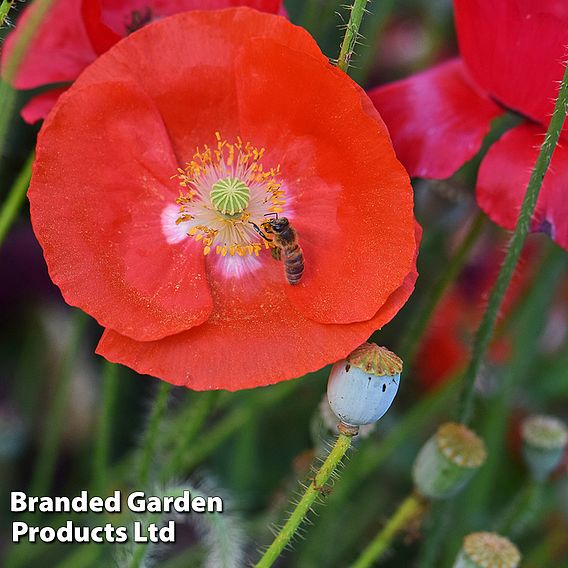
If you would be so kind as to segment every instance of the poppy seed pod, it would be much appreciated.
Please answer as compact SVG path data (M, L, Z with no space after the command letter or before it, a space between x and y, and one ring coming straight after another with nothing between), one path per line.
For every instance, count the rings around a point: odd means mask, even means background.
M371 343L364 343L349 355L346 360L341 360L334 365L331 371L327 388L327 393L330 406L334 413L344 424L356 427L373 423L380 419L390 407L398 389L402 367L402 362L399 357L385 348Z
M516 568L520 564L521 556L517 547L506 538L495 533L485 532L477 532L466 536L461 550L452 568L492 568L496 567L505 568Z
M413 468L413 478L416 488L422 495L434 499L442 499L450 497L457 493L469 480L486 459L486 449L483 440L462 424L452 423L446 423L441 425L435 435L431 437L421 449L415 461Z
M568 443L568 429L564 423L552 416L534 415L524 420L521 429L523 444L523 454L525 461L535 480L543 482L559 463Z

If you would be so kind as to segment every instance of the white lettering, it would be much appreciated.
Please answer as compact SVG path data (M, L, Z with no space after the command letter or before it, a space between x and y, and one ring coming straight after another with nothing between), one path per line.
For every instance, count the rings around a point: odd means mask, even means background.
M25 535L28 531L28 525L24 522L14 522L12 526L12 542L19 542L21 536Z
M24 492L11 492L11 512L22 512L27 510L27 506L26 495Z

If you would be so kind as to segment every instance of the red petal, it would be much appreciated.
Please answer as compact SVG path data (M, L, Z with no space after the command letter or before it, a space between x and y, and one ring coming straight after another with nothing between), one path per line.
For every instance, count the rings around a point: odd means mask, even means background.
M266 385L301 376L346 356L378 329L391 320L413 291L417 273L413 272L409 274L400 288L394 292L374 318L369 321L345 325L325 325L306 319L288 303L278 289L266 290L264 297L259 297L256 306L253 302L244 308L231 301L231 297L215 299L227 309L220 318L212 318L200 326L179 334L155 342L138 342L106 329L97 348L97 353L114 362L124 364L143 374L148 374L178 385L197 390L224 389L232 391Z
M472 85L461 60L455 59L403 80L370 91L369 96L387 124L398 156L409 172L411 176L440 179L449 177L478 152L492 120L504 112L487 97L478 93Z
M125 34L124 32L120 34L109 28L102 20L102 11L101 0L83 0L82 5L82 16L85 27L92 45L98 55L104 53L120 40Z
M290 300L303 315L321 323L345 323L369 320L401 284L411 269L416 248L414 235L413 196L407 174L396 158L385 126L376 115L363 91L342 72L331 66L324 57L308 57L275 42L264 40L253 40L243 47L238 65L237 86L241 131L244 136L267 148L267 156L279 156L287 191L291 197L291 220L297 231L304 254L305 272L299 285L285 287Z
M247 6L264 12L286 14L280 0L54 0L50 10L32 41L14 82L15 88L28 89L53 83L74 81L84 69L102 53L127 34L127 24L131 21L133 12L137 10L143 14L149 7L154 17L159 18L188 10L209 10L240 6ZM1 68L5 67L7 59L13 51L14 42L20 34L24 24L37 10L37 6L28 7L19 20L17 29L8 36L1 54ZM36 119L36 111L31 111L27 120Z
M73 81L79 74L96 56L83 25L81 17L81 0L54 0L53 4L30 45L17 74L14 86L20 89L28 89L52 83ZM25 23L34 15L38 7L37 3L26 9L19 21L16 30L7 37L2 54L2 69L6 64L7 58L11 56L16 38L20 35Z
M148 12L153 21L172 15L183 12L195 10L214 10L245 6L267 13L278 14L283 10L282 0L126 0L86 0L90 2L99 2L102 8L103 18L104 23L121 36L127 35L126 26L131 22L135 11L143 18Z
M242 45L252 37L274 37L292 49L323 57L313 38L306 31L291 25L286 19L271 16L246 8L213 12L188 12L156 22L132 35L127 42L118 43L108 55L104 54L78 79L77 84L83 85L114 80L132 82L142 87L154 101L163 119L181 163L192 158L196 148L209 141L219 129L226 139L241 134L238 122L239 111L235 91L235 59ZM211 29L223 29L223 34L212 34ZM188 30L191 30L191 41L188 41Z
M529 179L545 134L540 127L526 123L509 131L496 143L492 146L483 161L479 171L476 190L478 203L494 222L511 231L515 226ZM568 187L568 148L560 146L556 148L551 165L545 177L532 222L532 230L546 232L562 247L568 249L568 201L566 197L566 187Z
M552 111L559 83L562 78L568 42L568 3L557 0L501 0L494 2L483 0L454 0L455 16L461 54L476 81L486 90L506 106L546 124Z
M29 124L33 124L46 117L56 103L59 98L67 89L63 88L58 88L56 89L52 89L34 97L25 105L21 111L22 118Z
M29 193L33 226L45 254L52 280L59 286L67 302L80 307L93 316L103 325L140 340L156 339L187 329L204 321L211 311L211 299L205 278L203 255L181 246L168 245L162 234L160 216L166 204L175 200L177 187L169 178L177 167L163 123L152 102L142 91L115 82L79 89L70 90L47 120L38 138L37 157Z

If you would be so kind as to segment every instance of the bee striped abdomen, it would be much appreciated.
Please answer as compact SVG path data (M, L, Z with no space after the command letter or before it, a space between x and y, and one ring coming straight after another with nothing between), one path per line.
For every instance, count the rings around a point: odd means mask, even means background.
M283 250L283 256L285 273L289 284L294 285L300 281L304 271L304 259L301 247L296 242L293 245Z
M304 259L301 247L298 243L296 231L291 227L286 218L281 218L279 222L286 221L283 229L275 232L275 242L281 250L281 257L283 261L285 274L289 284L294 285L300 281L304 271Z

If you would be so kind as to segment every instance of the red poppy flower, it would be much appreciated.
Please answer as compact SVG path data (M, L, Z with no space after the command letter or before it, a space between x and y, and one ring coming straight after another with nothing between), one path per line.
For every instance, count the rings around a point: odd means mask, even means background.
M454 0L456 21L461 57L401 81L371 91L370 96L389 127L397 153L412 176L441 179L448 177L478 152L492 120L508 110L522 114L525 118L522 124L510 130L490 148L480 167L476 191L479 205L496 223L507 229L514 228L528 181L544 136L562 74L568 39L568 4L563 0L504 0L496 3L483 0ZM561 246L568 249L568 201L563 197L568 183L568 149L561 144L556 150L541 191L532 223L532 230L546 232ZM563 139L568 139L565 128Z
M416 276L415 265L416 244L411 189L406 172L396 158L386 128L364 92L345 74L331 65L308 34L283 18L244 8L184 13L156 22L118 43L89 67L59 101L42 128L29 196L34 230L44 250L50 274L68 302L85 310L107 328L97 351L110 360L192 389L237 389L268 384L295 377L343 357L394 316L411 293ZM267 242L267 219L278 213L291 220L303 252L305 271L298 285L288 284L282 263L272 258L274 243Z
M22 116L29 124L45 118L65 88L61 88L57 83L69 83L75 80L86 67L118 41L148 23L183 11L220 9L241 6L245 6L271 13L285 14L282 0L55 0L30 47L15 79L14 86L20 89L30 89L52 84L51 89L33 98L22 110ZM15 39L22 27L18 26L15 32L8 37L2 59L3 63L10 53ZM34 4L22 15L22 20L28 19L38 8Z

